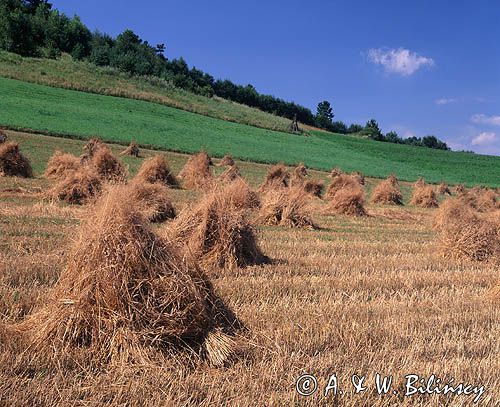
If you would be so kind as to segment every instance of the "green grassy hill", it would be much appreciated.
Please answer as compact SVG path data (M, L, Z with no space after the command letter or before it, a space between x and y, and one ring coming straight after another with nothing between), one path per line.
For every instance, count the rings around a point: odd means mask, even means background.
M153 103L55 88L0 77L2 96L0 100L0 125L16 129L30 129L41 132L84 139L97 135L110 142L128 144L133 138L142 145L160 149L190 153L205 149L214 156L221 156L227 152L242 160L269 163L282 161L290 165L302 161L311 168L325 171L336 165L346 171L359 170L371 177L384 177L393 172L401 179L411 181L423 175L429 182L447 181L452 184L459 183L499 186L500 157L486 156L437 150L385 143L311 130L311 136L295 135L224 121Z
M290 120L273 115L266 112L217 97L209 98L180 89L163 80L157 78L133 77L116 69L108 67L98 67L89 63L77 61L66 55L57 60L22 57L16 54L0 51L0 77L22 80L22 81L62 88L112 96L122 97L153 102L220 119L278 131L287 131Z

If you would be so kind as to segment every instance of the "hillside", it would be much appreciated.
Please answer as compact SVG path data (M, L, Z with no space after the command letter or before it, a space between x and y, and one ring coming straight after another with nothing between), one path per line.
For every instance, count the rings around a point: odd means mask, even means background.
M99 67L92 64L73 60L70 56L66 55L57 60L24 57L0 50L0 76L23 81L79 91L142 100L161 104L220 119L254 126L272 130L287 131L290 120L267 113L257 109L216 97L211 98L195 94L176 87L158 78L150 77L133 77L116 69Z
M412 181L423 175L429 182L439 182L443 180L451 184L464 183L468 185L479 184L491 186L500 186L498 171L500 167L500 158L496 157L444 151L379 142L352 137L335 135L312 130L310 136L294 135L220 120L154 103L56 88L36 84L1 78L0 83L3 93L1 102L0 125L16 129L30 129L48 134L61 135L84 139L97 135L110 142L128 144L133 138L142 145L167 150L189 153L205 149L214 156L221 156L227 152L242 160L269 163L282 161L290 165L302 161L310 168L327 171L335 165L346 171L358 170L371 177L384 177L393 172L403 180Z

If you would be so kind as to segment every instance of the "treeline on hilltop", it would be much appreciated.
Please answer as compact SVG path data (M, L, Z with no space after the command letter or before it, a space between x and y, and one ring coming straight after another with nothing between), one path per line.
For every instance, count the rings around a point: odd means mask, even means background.
M165 55L165 44L158 44L153 46L130 30L126 30L115 38L99 32L91 32L76 15L71 18L53 8L47 0L0 0L0 49L30 57L58 58L62 53L70 54L75 60L85 60L99 66L110 66L132 75L157 77L167 81L180 88L209 97L216 95L222 98L256 108L272 114L290 119L296 118L301 123L318 127L335 133L364 135L374 140L442 149L449 149L447 145L433 136L401 138L394 132L383 135L375 120L371 120L364 126L357 124L347 125L340 121L333 121L334 114L328 101L319 102L316 114L306 107L269 95L259 94L252 85L241 86L228 80L217 80L212 76L194 67L190 68L183 58L168 60Z
M381 130L376 120L372 119L367 122L365 126L358 124L352 124L348 127L343 121L333 121L334 115L332 107L328 101L323 101L318 104L317 109L316 120L317 126L332 132L342 134L354 134L372 139L372 140L386 142L416 146L445 150L450 150L446 143L440 140L433 135L428 135L421 138L413 136L406 138L402 138L394 131L390 131L384 135Z
M57 10L46 0L0 0L0 48L25 56L52 58L56 58L62 53L68 53L76 60L86 60L100 66L110 66L133 75L154 76L170 81L177 87L210 97L214 95L277 115L291 119L295 117L304 124L315 125L315 118L310 109L273 96L260 94L252 85L243 86L235 84L229 80L215 80L214 77L194 67L190 68L182 58L169 60L165 56L165 44L153 46L142 40L132 30L126 30L115 38L105 34L90 31L77 16L70 18Z

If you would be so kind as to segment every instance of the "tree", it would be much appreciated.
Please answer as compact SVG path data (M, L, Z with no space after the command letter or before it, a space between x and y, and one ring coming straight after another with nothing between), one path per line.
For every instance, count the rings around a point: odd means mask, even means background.
M363 131L364 134L368 135L368 137L374 140L380 141L384 141L385 139L382 133L376 120L372 119L367 122L365 127Z
M352 124L348 127L347 132L349 134L358 133L362 131L363 130L363 126L358 124Z
M164 57L165 51L166 48L164 43L160 43L156 45L155 49L155 53L160 56L163 57Z
M318 103L316 117L315 116L317 126L324 129L329 129L332 125L332 121L334 116L331 105L327 100Z
M345 123L341 121L333 121L329 129L331 131L335 133L343 134L347 134L347 127Z
M449 148L446 143L438 139L433 135L427 135L422 138L422 145L425 147L436 149L449 150Z
M399 144L403 143L403 140L398 136L397 132L393 131L391 131L385 135L385 141Z

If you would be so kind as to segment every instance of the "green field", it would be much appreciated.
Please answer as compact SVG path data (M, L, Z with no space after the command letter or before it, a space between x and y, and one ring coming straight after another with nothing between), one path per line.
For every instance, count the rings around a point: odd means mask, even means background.
M2 77L61 88L82 91L99 94L122 97L153 102L228 121L279 131L287 131L290 120L264 112L263 111L217 97L210 98L192 93L174 86L169 82L153 77L135 77L110 67L99 67L87 62L73 60L68 54L56 60L39 58L30 58L11 53L0 51L0 77Z
M310 136L294 135L220 120L154 103L56 88L4 78L0 78L1 97L0 102L0 125L12 128L24 129L85 139L97 135L106 141L127 144L133 139L145 146L150 146L160 149L190 153L205 149L212 155L221 156L227 152L242 160L269 163L282 161L290 165L302 161L311 168L325 171L336 165L346 171L358 170L371 177L384 177L393 172L401 179L411 181L422 175L429 182L447 181L451 184L464 183L468 185L479 184L498 187L500 183L500 157L484 156L465 153L457 153L379 142L346 136L335 135L313 130Z

